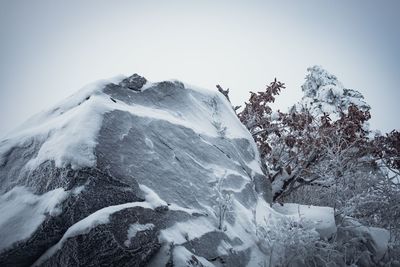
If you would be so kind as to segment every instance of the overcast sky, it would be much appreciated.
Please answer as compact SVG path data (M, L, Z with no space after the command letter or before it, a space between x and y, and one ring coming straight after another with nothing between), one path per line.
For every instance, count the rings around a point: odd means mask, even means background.
M300 87L304 80L307 67L315 64L321 65L340 79L345 87L360 90L372 107L372 128L384 130L399 129L400 73L400 1L374 1L362 0L325 1L321 0L299 1L172 1L32 1L0 0L0 137L35 113L52 106L88 83L120 74L129 75L136 72L152 81L178 79L191 84L213 89L217 83L230 88L232 101L238 105L247 99L249 90L260 90L275 77L286 83L288 88L279 99L278 104L282 109L298 100L301 96Z

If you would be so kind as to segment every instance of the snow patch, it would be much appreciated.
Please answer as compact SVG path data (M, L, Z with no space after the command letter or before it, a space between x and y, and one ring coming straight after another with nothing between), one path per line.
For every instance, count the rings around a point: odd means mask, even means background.
M33 169L45 161L50 160L54 160L57 167L64 167L70 164L73 169L77 169L81 167L91 167L95 165L96 159L93 153L93 150L96 144L96 135L101 126L102 118L102 114L107 110L104 106L98 105L99 99L103 95L102 91L105 85L122 79L122 77L118 77L110 80L103 80L90 84L86 86L51 109L40 113L32 117L16 129L6 136L6 140L0 143L0 162L4 162L8 151L15 147L28 143L34 139L38 140L42 145L38 153L37 157L28 162L28 168Z
M155 148L154 147L154 145L152 141L147 137L145 137L145 144L151 149Z
M216 230L215 226L210 221L205 218L197 218L199 219L190 220L183 222L179 222L175 223L172 227L165 229L160 232L159 238L160 242L179 244L182 244L186 242L195 238L198 238L207 233Z
M256 173L263 175L264 175L261 169L260 164L257 160L252 160L254 161L246 162L246 164L249 168Z
M129 247L131 243L131 238L134 238L138 232L146 231L147 230L151 230L154 228L154 224L150 223L145 224L141 224L135 223L136 224L131 224L128 230L127 239L124 243L125 246Z
M139 185L139 188L146 194L145 198L147 203L149 204L151 208L155 208L159 206L166 206L167 204L165 201L160 198L158 194L148 187L144 185Z
M322 116L324 112L328 114L333 121L339 120L341 111L346 111L350 105L354 104L365 111L370 109L370 107L364 100L362 94L355 90L344 88L336 76L331 74L320 66L314 66L307 69L308 72L305 83L301 86L304 93L304 96L299 104L295 105L295 108L300 111L304 107L309 109L312 115L318 118Z
M0 197L0 250L7 248L19 241L29 238L44 221L47 216L57 216L61 211L60 204L66 199L69 194L62 188L58 188L41 195L34 194L24 187L14 187L14 188Z

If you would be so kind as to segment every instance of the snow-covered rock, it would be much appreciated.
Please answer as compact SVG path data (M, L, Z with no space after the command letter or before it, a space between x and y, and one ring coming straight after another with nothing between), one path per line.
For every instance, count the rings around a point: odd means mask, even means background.
M35 115L0 142L0 266L125 266L163 266L167 264L186 265L190 262L210 267L224 262L229 266L245 266L249 263L263 263L266 257L257 246L256 206L268 207L271 197L271 186L261 173L257 148L251 136L237 118L229 103L222 94L193 87L177 81L150 83L137 74L124 79L100 82L85 88L48 111Z
M346 248L346 257L349 261L353 260L360 266L376 266L384 256L388 249L390 237L390 232L386 229L374 227L368 227L363 225L352 217L345 217L340 220L338 228L337 237L339 244Z
M47 213L51 216L57 216L61 211L59 207L61 203L65 200L68 195L66 191L62 188L58 188L47 192L41 195L36 195L32 193L24 187L17 186L0 197L0 230L0 251L3 250L19 240L23 240L30 237L37 228L42 224L45 219Z

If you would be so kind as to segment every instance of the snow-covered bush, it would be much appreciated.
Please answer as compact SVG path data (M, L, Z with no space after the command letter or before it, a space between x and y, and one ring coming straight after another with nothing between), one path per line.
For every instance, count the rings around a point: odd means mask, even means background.
M308 223L300 218L300 221L290 217L283 217L278 220L273 220L271 216L269 219L264 222L264 226L257 226L257 236L259 240L259 246L267 256L266 262L266 266L272 267L277 266L340 266L344 257L342 252L338 250L334 242L321 239L317 231Z

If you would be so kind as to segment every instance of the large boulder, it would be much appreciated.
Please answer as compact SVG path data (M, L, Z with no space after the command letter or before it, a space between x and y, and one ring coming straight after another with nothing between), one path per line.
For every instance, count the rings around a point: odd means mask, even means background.
M261 172L258 152L251 136L238 120L229 103L222 94L192 87L176 81L169 81L151 84L137 74L122 80L101 82L80 91L52 109L34 116L0 142L0 266L120 266L211 265L223 263L227 266L245 266L249 263L262 263L265 259L257 244L256 206L262 203L266 208L271 200L271 187Z

